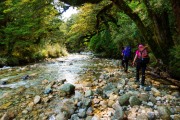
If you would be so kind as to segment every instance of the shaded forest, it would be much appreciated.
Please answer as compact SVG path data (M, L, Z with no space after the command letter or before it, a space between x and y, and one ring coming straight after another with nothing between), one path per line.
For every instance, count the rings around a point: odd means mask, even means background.
M180 4L180 0L103 0L61 0L57 1L51 0L0 0L0 7L0 65L19 65L45 59L46 58L53 58L66 55L70 52L91 51L100 56L111 58L121 58L121 48L126 45L132 46L134 52L140 42L148 46L150 52L151 62L151 66L155 67L159 66L160 69L170 73L174 78L180 78ZM65 22L62 18L62 13L66 11L70 6L77 7L79 12L73 15Z

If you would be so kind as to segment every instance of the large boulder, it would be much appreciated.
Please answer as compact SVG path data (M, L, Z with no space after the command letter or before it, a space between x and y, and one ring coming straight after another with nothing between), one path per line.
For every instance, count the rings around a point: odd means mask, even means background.
M140 105L141 103L141 102L137 97L133 96L131 96L129 100L130 105L132 106L136 105Z
M170 110L165 106L158 106L158 111L161 119L164 120L170 120Z
M130 104L129 103L130 94L125 94L121 96L120 96L118 100L120 105L122 106Z
M61 90L59 91L62 91L69 95L74 94L75 90L75 86L69 83L67 83L62 85L61 85L59 89Z
M114 105L113 103L113 107L115 111L114 116L113 115L112 120L116 120L117 119L118 120L122 120L124 117L124 113L122 108L117 101Z

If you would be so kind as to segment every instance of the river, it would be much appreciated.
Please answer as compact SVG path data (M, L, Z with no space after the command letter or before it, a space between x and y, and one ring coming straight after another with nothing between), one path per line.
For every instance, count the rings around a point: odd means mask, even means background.
M13 118L24 120L35 119L39 120L42 119L53 119L52 115L53 117L60 112L59 107L61 106L60 101L67 98L60 98L58 95L56 90L53 91L53 94L49 95L44 94L44 90L48 84L45 83L50 83L56 81L66 80L66 83L70 83L76 86L76 88L83 87L84 83L83 81L87 81L91 83L95 84L94 81L99 79L103 75L109 74L110 76L114 76L118 79L127 79L134 80L134 74L135 68L129 68L130 74L124 73L122 69L121 70L119 66L120 61L112 59L102 59L94 57L91 53L83 53L81 54L72 54L68 56L55 59L48 60L44 62L36 63L24 66L10 67L5 67L0 69L0 117L4 117L7 114ZM34 97L37 95L41 96L41 104L34 105L33 103ZM166 86L173 86L173 88L164 90L167 91L176 90L177 87L166 82ZM153 81L163 88L160 82L153 80ZM57 88L57 84L52 87ZM97 82L96 85L98 87L100 86ZM92 87L91 89L96 89L96 87ZM146 78L150 80L153 78Z

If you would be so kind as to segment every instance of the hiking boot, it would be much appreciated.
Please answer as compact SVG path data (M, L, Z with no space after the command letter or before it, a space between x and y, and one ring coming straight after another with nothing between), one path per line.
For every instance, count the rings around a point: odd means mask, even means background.
M144 85L140 85L140 89L144 89Z
M135 80L135 82L139 82L139 80Z

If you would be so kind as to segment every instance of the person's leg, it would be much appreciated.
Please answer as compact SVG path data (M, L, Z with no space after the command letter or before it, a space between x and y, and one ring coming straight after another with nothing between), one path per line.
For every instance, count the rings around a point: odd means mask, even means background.
M134 82L139 82L139 72L141 65L140 67L140 63L141 62L137 61L136 70L136 81Z
M126 59L125 62L125 72L127 72L128 68L128 59Z
M142 76L141 85L144 86L145 80L145 76L146 64L142 64Z
M124 59L122 59L122 64L121 64L123 68L124 66Z

